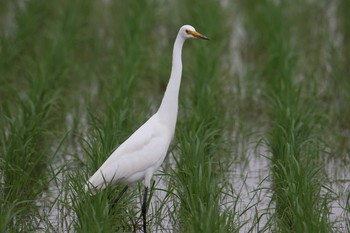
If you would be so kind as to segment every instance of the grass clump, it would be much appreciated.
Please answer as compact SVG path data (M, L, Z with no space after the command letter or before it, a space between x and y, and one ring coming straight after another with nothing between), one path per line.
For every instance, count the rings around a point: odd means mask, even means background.
M171 64L171 50L177 30L181 25L190 24L209 37L209 41L187 41L183 53L183 72L178 123L174 143L173 156L169 156L162 177L155 175L156 187L148 212L148 230L167 232L238 232L244 223L238 221L248 215L246 231L309 232L333 232L329 217L330 207L322 157L348 160L349 102L349 0L293 2L266 0L219 1L205 0L167 2L156 0L147 1L35 0L20 1L5 0L1 2L0 17L0 232L138 232L141 228L140 208L142 184L131 187L112 210L111 203L123 186L109 187L93 196L87 195L83 189L85 182L115 149L157 109L168 81ZM268 179L261 178L258 189L250 178L263 170L248 172L249 167L256 170L255 156L266 150L249 150L249 156L242 152L242 146L249 144L246 136L257 129L268 130L267 142L271 153L271 189L273 201L263 209L265 198L263 190ZM344 211L334 225L349 229L349 195L341 190L334 190ZM248 173L240 189L248 192L233 190L235 178ZM232 55L239 70L235 76L229 74ZM339 181L342 190L349 182L336 177L331 186ZM235 162L242 172L231 171ZM241 48L236 51L229 51L234 46Z
M33 2L29 2L26 10L17 9L13 12L16 16L17 30L13 35L7 36L1 33L1 61L2 89L7 90L3 92L3 97L12 96L1 100L1 139L0 168L1 192L0 199L2 212L1 216L2 230L8 232L33 231L39 229L40 215L40 206L37 201L48 187L49 177L47 170L50 166L51 154L50 144L53 134L51 128L55 119L55 113L60 88L59 84L61 72L51 73L52 59L43 60L37 59L36 49L29 49L28 46L36 47L37 43L34 38L39 35L43 36L45 41L45 28L39 28L41 15L32 15L48 6ZM29 23L23 21L33 16L33 20ZM2 210L10 212L5 214Z
M272 153L271 162L272 189L276 212L276 230L280 232L331 232L331 226L328 220L329 212L327 198L323 196L321 190L324 183L322 166L319 156L320 149L318 139L313 135L317 121L316 109L311 107L312 103L302 102L301 88L294 84L296 57L292 51L289 39L290 35L288 29L290 24L288 18L283 14L289 5L284 2L278 5L269 1L263 1L258 4L251 5L250 12L254 23L258 23L259 29L254 27L254 32L265 61L262 70L262 76L266 82L267 94L270 105L270 111L272 126L268 139L268 144Z
M177 167L175 180L176 182L176 191L181 205L179 214L180 218L179 226L181 231L186 232L194 232L198 231L205 232L232 232L233 226L232 214L227 210L222 210L221 199L224 186L221 182L224 178L222 169L226 168L220 166L220 161L215 160L213 149L213 144L217 139L214 137L219 137L220 131L209 131L211 126L203 124L197 128L191 130L186 134L181 135L177 137L180 149L181 158L176 161Z
M59 2L29 1L22 8L15 2L8 3L9 9L13 9L14 19L16 27L10 35L5 33L7 25L3 25L1 32L1 43L0 47L1 59L0 63L1 69L2 92L1 105L1 127L2 131L1 140L0 168L1 172L1 209L10 211L6 214L1 215L2 229L7 232L26 232L38 230L48 223L47 217L43 214L48 207L45 197L51 188L51 181L57 179L57 173L51 173L51 166L56 167L51 161L58 162L57 152L62 145L55 137L61 126L66 127L61 117L65 118L63 103L66 99L62 97L62 91L65 87L66 74L71 66L72 50L76 42L76 34L81 22L77 17L73 17L80 6L78 0L68 8L57 8L53 7ZM67 9L62 12L58 9ZM59 148L54 148L57 144Z
M150 28L154 12L154 1L143 1L133 2L125 1L123 2L114 2L109 5L100 4L103 14L99 11L96 12L102 25L103 34L99 40L99 54L103 57L98 63L98 69L94 71L97 76L97 82L91 83L96 90L95 97L88 93L88 131L81 144L84 151L84 159L88 174L84 175L80 173L71 176L72 189L77 195L72 196L73 208L77 218L75 228L78 232L84 232L88 229L95 229L91 232L128 232L135 231L141 227L139 216L141 211L139 203L135 204L135 197L138 191L135 187L130 189L112 210L111 204L123 187L123 184L102 191L92 197L87 196L78 184L85 184L87 180L102 164L117 146L121 144L129 135L147 119L146 108L140 107L135 103L137 86L135 82L143 77L144 68L148 63L144 58L147 53L148 38L152 36ZM110 44L102 43L111 39ZM104 18L105 14L110 17Z
M187 7L187 2L181 1L178 8L180 17L186 22L190 22L199 31L208 36L211 40L207 42L203 41L189 42L195 48L187 48L184 53L183 90L184 95L188 95L190 102L183 102L185 108L180 109L178 125L176 132L176 141L179 154L175 155L176 166L171 177L171 183L174 183L176 196L175 203L179 203L178 212L179 219L176 224L179 232L231 232L235 231L234 215L229 208L225 208L222 202L225 196L223 192L227 187L228 183L224 176L230 165L225 162L229 155L228 149L225 145L225 137L226 131L225 126L229 121L226 117L224 106L226 99L221 96L224 86L220 79L223 68L221 61L221 54L227 46L228 40L216 40L228 32L224 22L225 16L224 11L216 1L194 1L192 7ZM187 83L191 86L188 90ZM221 28L216 26L221 24ZM187 57L188 53L192 55Z

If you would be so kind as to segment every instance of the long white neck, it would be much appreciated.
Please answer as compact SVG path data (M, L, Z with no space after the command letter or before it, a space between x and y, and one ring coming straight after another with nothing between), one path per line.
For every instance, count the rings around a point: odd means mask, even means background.
M161 119L163 121L167 123L175 130L176 123L178 110L178 99L181 80L182 72L182 62L181 57L182 53L182 49L185 39L178 34L174 44L173 51L172 66L170 78L163 98L161 104L157 113Z

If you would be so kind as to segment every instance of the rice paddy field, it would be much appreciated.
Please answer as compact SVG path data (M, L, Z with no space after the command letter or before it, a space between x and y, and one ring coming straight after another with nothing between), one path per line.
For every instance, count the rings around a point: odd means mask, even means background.
M2 0L0 7L0 232L142 232L141 204L143 188L141 183L131 187L113 209L111 204L124 185L111 186L93 196L84 192L84 184L117 146L157 111L170 75L172 46L180 25L190 24L209 37L209 41L186 41L183 53L183 69L178 120L174 139L161 169L155 174L147 215L149 232L289 232L304 233L327 232L350 232L350 0L300 0L290 1L268 0L198 0L190 1L140 0L136 1L110 0Z

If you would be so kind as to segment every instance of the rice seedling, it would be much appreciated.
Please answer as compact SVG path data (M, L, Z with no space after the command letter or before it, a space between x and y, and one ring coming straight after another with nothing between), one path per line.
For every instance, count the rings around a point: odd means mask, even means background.
M1 102L1 125L2 129L1 142L1 195L2 209L9 210L8 214L2 215L4 224L1 228L5 231L31 231L38 228L39 214L39 207L35 202L48 186L48 175L45 170L50 166L50 139L53 133L49 130L53 123L55 106L58 97L60 73L51 74L50 66L52 59L35 62L29 58L36 55L36 51L26 48L31 44L35 47L34 34L27 32L33 30L44 36L44 31L38 27L40 16L34 17L31 25L22 21L46 6L33 3L28 5L28 11L24 12L20 9L15 12L20 15L17 19L18 33L7 38L3 37L1 46L2 56L8 57L2 61L2 74L4 83L5 97L11 93L12 97ZM11 40L22 49L20 57L16 50L7 49ZM18 68L12 64L22 64ZM29 44L21 45L25 42ZM5 62L9 62L8 67Z
M146 55L147 36L151 36L151 30L154 5L148 1L135 3L131 2L114 3L110 6L110 13L114 15L106 23L106 30L113 34L113 46L101 49L109 50L107 63L109 67L107 71L102 71L98 85L98 96L91 101L88 120L89 128L87 139L83 141L84 152L86 155L86 163L89 173L94 172L98 169L115 148L134 130L144 121L145 113L145 108L137 106L133 100L135 97L135 80L142 75L143 67L145 61L142 57ZM111 210L111 201L115 199L122 186L119 186L111 191L106 190L80 205L81 199L87 199L85 194L77 184L85 184L88 177L84 176L85 180L78 177L76 182L72 176L74 186L77 194L73 197L74 207L78 221L76 228L82 231L89 229L94 222L105 222L101 225L107 227L103 229L96 229L96 231L103 232L113 231L116 229L123 231L129 231L138 229L140 219L134 217L139 215L139 209L135 209L131 196L135 197L136 189L127 190L132 194L121 198L128 201L129 204L118 203L115 209ZM94 215L85 214L98 207L102 211ZM96 106L99 106L98 111L96 111ZM104 40L110 38L101 38ZM148 21L147 25L143 24ZM116 24L113 22L120 22Z
M326 161L348 162L349 100L349 1L260 1L244 0L235 2L206 0L198 1L96 1L42 0L14 1L6 0L1 3L0 14L0 232L139 232L143 221L140 216L141 184L129 189L115 207L111 208L112 202L123 186L108 187L94 196L87 195L83 189L86 180L105 160L113 149L121 143L151 115L159 104L169 77L172 44L179 25L190 24L210 38L207 43L187 43L183 54L184 68L180 99L178 126L172 148L162 171L155 176L154 190L147 217L149 230L160 232L269 232L349 232L349 209L348 180L339 180L330 174L325 175L325 170L340 169ZM257 156L269 158L271 176L260 180L257 185L250 183L251 171L247 167ZM263 135L271 154L250 148L257 135ZM337 213L329 203L337 202L342 208L341 218L334 220L330 212ZM233 52L230 44L240 29L244 35ZM269 200L268 194L263 194L267 188L272 195L271 203L262 208L259 201L264 198ZM239 71L230 73L233 54L242 59L234 65ZM240 176L241 190L235 190L236 176ZM251 219L240 220L248 212L252 213ZM239 29L233 32L235 22L240 22ZM246 188L248 193L248 201L242 198ZM239 174L233 168L233 163L240 167ZM329 189L340 186L342 190Z
M328 221L328 206L327 199L322 196L321 189L323 184L321 164L319 162L319 150L317 138L313 136L314 127L317 122L317 116L314 109L310 103L302 103L300 99L302 90L295 85L293 79L295 75L295 64L296 58L290 47L288 27L288 19L282 14L284 9L283 3L280 7L266 0L254 8L250 12L255 15L254 23L259 22L261 32L257 36L260 46L267 55L264 57L265 63L262 76L266 79L266 86L269 97L272 126L271 132L268 138L268 144L271 150L271 168L273 200L276 208L276 230L283 232L328 232L332 229ZM256 34L260 31L255 29Z
M185 64L184 69L185 94L189 96L189 102L185 101L180 113L179 126L176 134L177 152L174 156L176 166L173 171L170 182L174 184L176 196L175 203L179 203L178 212L178 218L176 222L177 231L184 232L232 232L235 228L232 209L225 209L221 202L223 198L222 194L228 185L224 175L229 166L225 162L229 153L225 145L225 124L228 123L223 105L226 99L221 96L224 87L219 77L222 70L220 66L221 53L227 45L227 40L214 41L230 31L225 26L221 5L214 1L203 3L197 0L191 8L186 7L187 2L179 2L179 14L183 20L193 22L196 28L208 34L215 44L206 43L192 46L198 46L184 53ZM190 89L186 89L186 83L190 83ZM216 25L222 25L222 28L217 28ZM191 53L188 57L186 53Z

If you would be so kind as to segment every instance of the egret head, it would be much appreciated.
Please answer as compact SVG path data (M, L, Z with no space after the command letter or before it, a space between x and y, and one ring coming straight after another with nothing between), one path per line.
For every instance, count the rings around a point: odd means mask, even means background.
M196 31L195 28L189 25L185 25L180 28L180 33L182 37L186 39L191 38L196 38L208 40L209 39L205 36Z

